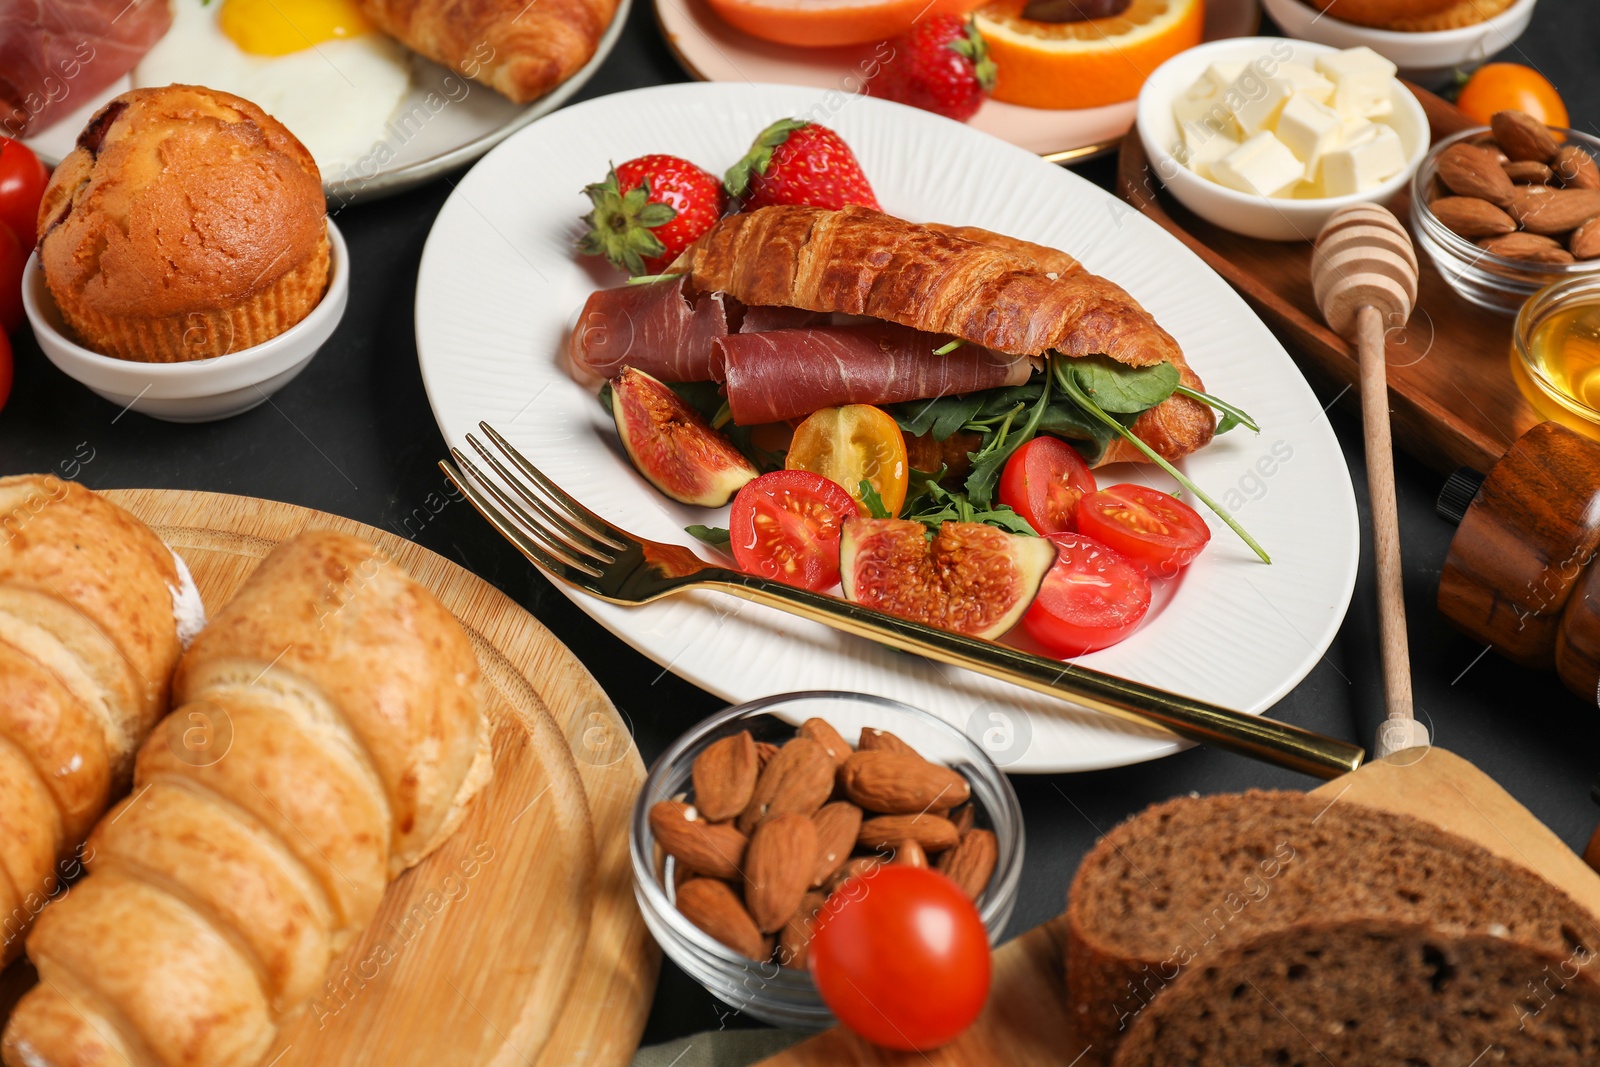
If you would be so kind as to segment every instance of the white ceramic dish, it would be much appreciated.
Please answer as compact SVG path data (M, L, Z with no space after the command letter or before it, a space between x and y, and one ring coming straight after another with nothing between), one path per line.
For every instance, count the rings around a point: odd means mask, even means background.
M858 92L880 45L815 48L787 47L743 33L720 19L704 0L652 0L665 41L685 70L699 80L723 82L768 82L809 86L846 93ZM987 99L969 125L1059 163L1088 158L1114 149L1134 125L1134 101L1097 108L1072 110L1034 109ZM1205 40L1254 35L1260 28L1259 0L1207 0Z
M1211 543L1133 637L1080 663L1253 713L1269 708L1311 670L1337 632L1353 587L1360 538L1348 470L1320 405L1284 349L1231 288L1180 242L1106 192L1027 151L932 114L870 98L848 97L825 118L853 147L887 210L910 218L978 225L1062 247L1128 289L1178 339L1209 390L1242 405L1263 424L1260 437L1232 431L1183 463L1195 481L1234 503L1240 520L1275 556L1264 565L1215 518ZM459 183L428 237L419 273L416 324L421 373L446 442L466 449L465 436L487 419L553 479L595 510L636 534L709 552L682 529L691 522L726 526L726 513L684 507L658 494L630 467L602 406L561 367L567 330L590 291L623 280L602 263L573 252L587 202L580 191L613 161L666 150L718 171L739 157L756 131L775 119L821 106L823 94L811 88L701 83L658 87L586 101L543 119L493 151ZM947 668L717 593L695 593L636 608L619 607L564 589L581 608L654 661L734 704L787 690L834 689L883 695L921 707L968 731L1008 771L1055 772L1124 765L1178 751L1179 742L965 672ZM1105 484L1135 480L1172 487L1159 471L1127 465L1098 472Z
M24 307L41 349L55 366L111 403L164 421L188 423L214 421L252 409L301 373L336 328L347 305L350 266L347 247L337 226L329 219L330 266L328 288L319 304L295 326L262 344L219 357L180 363L144 363L105 356L79 345L68 336L34 252L28 261L23 284Z
M345 174L324 174L324 189L332 212L353 203L391 195L425 183L477 159L508 135L564 105L593 75L612 50L625 25L632 0L623 0L589 63L541 99L519 106L487 87L471 81L415 54L411 56L411 88L389 121L389 136ZM126 76L70 113L24 141L52 167L74 148L78 134L101 106L130 88L131 80Z
M1430 87L1449 80L1457 69L1475 67L1515 42L1529 26L1537 0L1517 0L1501 14L1476 25L1456 29L1422 33L1381 30L1352 24L1324 14L1301 0L1261 0L1267 12L1286 36L1340 48L1366 45L1396 63L1403 77Z
M1408 159L1404 170L1370 191L1345 196L1310 199L1267 198L1232 190L1200 176L1178 163L1171 150L1180 138L1172 105L1213 63L1221 61L1253 61L1263 56L1276 63L1291 62L1314 65L1316 58L1339 50L1328 46L1277 38L1249 38L1208 43L1182 53L1163 64L1146 82L1138 101L1138 132L1155 176L1185 207L1217 225L1248 236L1281 241L1312 241L1328 218L1339 209L1357 203L1385 203L1407 186L1429 148L1430 128L1425 112L1410 90L1397 83L1394 88L1395 112L1387 121L1397 130Z

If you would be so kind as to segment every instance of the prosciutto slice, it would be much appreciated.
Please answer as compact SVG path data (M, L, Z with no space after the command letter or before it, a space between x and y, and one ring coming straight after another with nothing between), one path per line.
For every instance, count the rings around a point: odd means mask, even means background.
M571 334L568 348L574 376L585 382L614 378L627 365L665 382L720 381L720 371L714 372L712 361L713 342L730 333L730 309L722 293L698 295L691 293L687 274L681 280L632 285L596 291L587 299Z
M0 0L0 131L16 138L37 131L76 109L131 70L171 26L172 16L168 0Z
M818 327L726 336L713 343L724 366L726 392L733 421L744 426L801 418L823 407L854 403L881 404L933 398L1026 383L1033 370L1027 357L1006 355L975 345L965 345L943 356L933 354L948 338L888 323Z

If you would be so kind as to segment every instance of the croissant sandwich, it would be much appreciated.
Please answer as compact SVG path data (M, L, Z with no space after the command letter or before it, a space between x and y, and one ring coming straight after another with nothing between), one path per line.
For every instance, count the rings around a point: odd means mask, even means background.
M1172 364L1183 387L1204 389L1176 342L1123 288L1090 272L1064 252L973 227L913 223L867 208L826 209L784 205L728 216L681 256L665 281L592 293L569 343L569 358L579 379L611 378L627 365L665 381L715 381L722 385L734 423L748 425L797 419L823 407L850 403L895 404L1025 385L1052 352L1068 358L1102 356L1133 369ZM1208 444L1216 422L1204 403L1174 394L1137 416L1132 431L1169 461ZM1098 463L1143 459L1133 445L1116 439L1098 456Z
M0 910L0 967L18 955L34 918L79 870L77 850L115 795L126 790L136 749L167 709L170 679L185 641L204 623L203 607L185 566L149 529L127 512L79 485L49 475L0 478Z
M444 842L492 772L476 662L468 637L446 609L370 544L351 535L316 530L278 547L184 655L172 685L178 709L153 732L138 754L132 796L96 826L88 845L88 876L43 912L27 942L41 980L11 1015L0 1049L9 1067L129 1063L147 1067L250 1067L260 1061L284 1019L315 993L331 962L372 919L388 883Z

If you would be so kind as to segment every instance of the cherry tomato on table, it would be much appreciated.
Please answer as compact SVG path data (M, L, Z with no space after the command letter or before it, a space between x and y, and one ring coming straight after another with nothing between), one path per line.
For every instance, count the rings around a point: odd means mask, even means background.
M1479 124L1488 125L1493 114L1503 110L1520 110L1548 126L1571 127L1566 106L1554 86L1539 73L1525 66L1509 63L1492 63L1479 68L1462 89L1457 99L1457 106Z
M990 949L982 920L973 904L952 880L930 869L883 865L868 876L849 879L829 899L816 922L806 961L821 997L841 1023L866 1040L883 1047L911 1051L934 1049L954 1039L974 1021L987 1001L991 972Z
M1008 459L999 483L999 500L1023 517L1040 534L1059 533L1073 530L1079 499L1098 490L1094 476L1080 454L1063 440L1042 435L1027 443Z
M1126 483L1113 486L1086 497L1080 502L1077 515L1077 530L1108 546L1153 577L1173 577L1199 554L1210 539L1210 531L1202 517L1192 508L1169 494L1144 486Z
M860 481L867 480L878 494L890 516L897 515L907 496L909 472L904 436L892 415L872 405L856 404L821 409L806 418L795 431L786 460L786 467L819 473L842 486L860 503Z
M820 475L804 470L786 470L767 473L746 484L734 499L730 519L730 547L740 570L815 591L826 590L839 583L840 536L844 520L860 513L854 500L841 486Z
M48 172L30 149L19 141L0 137L0 222L12 231L24 248L31 249L36 241L37 218L40 204L48 179Z
M1146 616L1152 600L1150 584L1144 572L1104 545L1078 532L1048 535L1059 551L1056 560L1022 621L1026 631L1058 657L1073 657L1114 645L1129 635Z
M24 318L24 310L22 300L22 281L28 254L28 250L12 233L8 227L0 224L0 334L10 334L20 326Z

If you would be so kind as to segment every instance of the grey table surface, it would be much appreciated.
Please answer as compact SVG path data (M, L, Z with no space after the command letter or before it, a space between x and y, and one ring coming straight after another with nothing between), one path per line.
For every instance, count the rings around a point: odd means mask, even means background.
M312 365L268 404L224 422L183 427L119 412L50 366L24 328L17 343L15 391L0 418L0 474L56 470L94 488L143 487L214 491L270 498L336 513L412 538L493 582L553 630L594 672L632 724L641 754L649 762L681 731L718 708L721 702L642 657L571 604L461 502L431 514L446 484L435 465L446 449L428 406L416 359L412 316L418 261L433 220L457 175L391 199L344 208L338 215L353 261L349 309L338 330ZM1432 511L1441 477L1402 456L1398 480L1416 703L1441 743L1486 770L1576 849L1582 848L1600 815L1587 793L1600 765L1600 715L1551 677L1516 669L1450 629L1434 608L1438 577L1453 530ZM1069 877L1099 834L1150 803L1181 793L1310 787L1310 778L1198 748L1152 764L1076 775L1014 777L1028 828L1027 859L1011 933L1019 933L1060 913ZM1350 614L1324 658L1270 714L1308 728L1369 745L1382 714L1370 544L1366 543ZM1588 0L1542 0L1529 33L1499 58L1536 66L1560 89L1579 128L1600 134L1600 5ZM659 37L649 0L638 0L618 47L577 99L686 79ZM669 964L665 964L644 1041L657 1042L704 1030L759 1024L734 1014ZM1330 412L1349 465L1366 526L1364 462L1359 424L1347 395ZM1114 163L1104 158L1078 168L1090 180L1110 188Z

